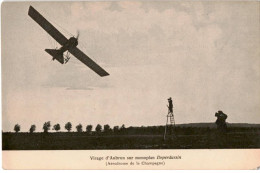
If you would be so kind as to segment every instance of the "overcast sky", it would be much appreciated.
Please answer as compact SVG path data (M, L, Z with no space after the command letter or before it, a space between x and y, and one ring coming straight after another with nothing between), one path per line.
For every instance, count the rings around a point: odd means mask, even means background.
M80 122L83 126L101 124L135 126L165 125L167 110L167 97L173 97L175 120L177 124L184 123L215 122L214 112L221 110L228 115L227 121L231 123L260 123L260 68L259 2L127 2L118 2L35 2L31 3L23 2L2 3L2 47L3 131L12 131L16 123L21 124L21 131L29 131L30 125L35 124L38 131L42 131L43 122L50 121L52 125L60 123L63 129L65 123L71 121L74 129ZM76 59L72 57L67 65L62 65L55 61L51 61L51 57L43 49L56 47L55 41L36 23L27 15L30 4L52 23L68 38L79 30L80 34L78 47L107 71L111 75L102 78Z

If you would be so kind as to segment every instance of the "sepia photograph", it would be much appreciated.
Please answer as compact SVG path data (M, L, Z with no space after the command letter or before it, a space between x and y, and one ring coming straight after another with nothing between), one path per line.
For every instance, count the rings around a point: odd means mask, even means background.
M169 165L171 161L177 162L185 159L186 153L198 151L207 153L212 151L222 153L234 151L251 152L255 167L240 169L256 169L260 164L260 94L260 34L259 1L195 1L82 1L10 2L2 2L1 13L2 112L2 139L3 165L8 169L13 169L19 154L38 153L43 157L55 152L62 153L84 152L89 161L103 163L99 168L108 169L109 165L116 169L135 169L138 164L143 165L142 169L155 169L150 165L165 169L174 169L174 165ZM92 169L91 165L84 167L69 167ZM134 154L143 152L148 154ZM237 168L234 164L231 169Z

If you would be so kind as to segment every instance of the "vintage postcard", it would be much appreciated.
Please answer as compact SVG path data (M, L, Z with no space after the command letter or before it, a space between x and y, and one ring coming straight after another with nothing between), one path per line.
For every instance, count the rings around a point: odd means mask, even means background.
M260 25L259 1L90 1L64 1L32 2L28 1L18 2L2 2L1 11L2 116L2 149L3 169L175 169L259 169L260 163Z

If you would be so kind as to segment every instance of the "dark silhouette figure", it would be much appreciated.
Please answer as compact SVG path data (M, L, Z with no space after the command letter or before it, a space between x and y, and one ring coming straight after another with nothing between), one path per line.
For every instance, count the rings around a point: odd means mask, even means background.
M173 105L171 97L168 99L169 106L168 104L169 113L170 111L172 114L173 110Z
M217 129L221 132L226 132L227 129L226 120L228 116L220 110L221 111L219 111L215 113L215 117L217 117L217 119L215 123L216 123L217 127Z

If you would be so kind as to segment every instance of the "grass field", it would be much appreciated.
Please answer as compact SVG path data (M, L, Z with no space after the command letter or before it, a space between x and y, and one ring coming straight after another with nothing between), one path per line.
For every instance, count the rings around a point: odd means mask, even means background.
M236 148L260 148L260 133L259 129L253 129L247 130L239 128L240 130L236 129L230 130L225 134L218 133L216 129L192 130L188 133L186 128L182 129L176 130L176 137L172 138L169 135L164 142L163 138L163 134L116 134L96 134L90 135L84 132L79 133L77 132L68 132L46 133L3 133L2 145L4 150L77 150L88 149L92 150L97 149L213 149Z

